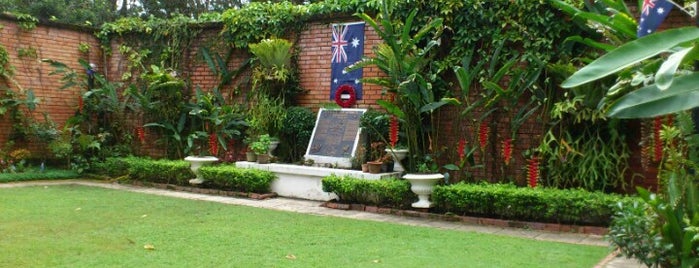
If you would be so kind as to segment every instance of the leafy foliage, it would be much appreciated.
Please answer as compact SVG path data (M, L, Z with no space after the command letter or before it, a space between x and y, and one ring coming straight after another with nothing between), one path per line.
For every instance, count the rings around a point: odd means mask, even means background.
M287 109L286 116L280 132L280 139L282 142L277 150L279 157L289 162L296 162L302 160L310 140L316 120L316 115L308 108L297 106L292 106Z
M231 190L244 192L267 193L270 191L270 186L273 180L276 179L276 175L272 172L260 170L239 168L229 165L221 165L217 166L205 166L200 168L200 172L205 180L211 183L214 188L225 190Z
M128 179L159 183L169 183L181 185L188 185L188 180L194 177L189 168L189 163L183 160L169 160L163 159L155 160L147 158L133 157L122 157L118 158L108 158L104 161L97 163L91 171L100 174L115 177L127 176Z
M618 195L574 189L566 189L517 187L509 184L474 184L459 183L443 186L436 186L432 198L438 208L448 212L460 214L485 216L497 218L565 223L601 225L607 225L615 211L614 207L617 202L627 202L631 200Z
M417 9L412 10L403 23L395 20L392 7L390 1L384 1L376 20L365 13L358 14L367 24L371 26L384 43L379 44L374 50L375 56L363 59L352 66L348 67L348 71L371 66L378 68L386 76L366 78L362 80L381 86L389 94L396 97L393 101L377 100L378 104L402 121L402 129L405 133L408 148L410 155L406 171L416 173L418 165L432 155L433 142L436 138L436 132L432 125L434 111L444 105L458 103L457 99L443 98L446 94L445 88L436 87L437 78L441 70L431 68L431 61L435 55L433 50L439 44L438 40L444 28L442 18L436 18L426 23L417 32L411 33L412 25L417 14Z
M28 169L23 172L19 173L0 173L0 182L28 181L31 180L52 180L71 179L75 179L81 177L77 172L72 170L52 169L48 169L41 171L34 169Z
M406 206L407 202L411 202L414 196L410 190L410 184L407 180L392 179L372 180L360 179L344 176L331 175L322 179L322 183L323 191L335 193L339 198L341 202L348 203L356 203L381 206L402 207Z

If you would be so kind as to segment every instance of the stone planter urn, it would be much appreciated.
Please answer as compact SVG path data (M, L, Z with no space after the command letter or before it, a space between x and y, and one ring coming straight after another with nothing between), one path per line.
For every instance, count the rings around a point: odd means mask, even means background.
M435 173L433 174L407 174L402 177L409 181L411 185L411 190L417 195L419 200L413 204L412 202L412 207L417 208L429 208L435 205L429 201L429 197L433 190L434 185L445 177L443 174Z
M276 140L272 140L269 145L268 154L269 156L273 156L273 152L278 146L280 142L281 141Z
M408 149L398 149L388 148L384 150L393 157L394 163L394 167L393 171L397 172L401 172L405 171L404 167L402 166L401 161L406 157L408 153Z
M199 172L199 168L210 163L218 161L219 159L215 157L211 156L188 156L183 160L190 162L190 168L196 176L196 178L189 180L189 183L193 185L198 185L204 182L203 178Z

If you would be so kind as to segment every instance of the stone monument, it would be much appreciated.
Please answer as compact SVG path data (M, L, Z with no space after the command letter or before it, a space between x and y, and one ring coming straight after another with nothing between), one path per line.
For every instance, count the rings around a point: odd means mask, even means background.
M334 167L347 168L351 168L351 158L355 156L360 143L361 131L359 126L361 117L367 109L327 109L321 108L318 113L316 123L306 153L304 157L308 160L313 160L316 165L330 165Z

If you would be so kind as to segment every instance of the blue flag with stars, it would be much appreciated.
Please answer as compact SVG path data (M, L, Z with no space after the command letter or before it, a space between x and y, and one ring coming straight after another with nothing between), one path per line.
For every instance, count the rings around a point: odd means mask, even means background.
M359 69L349 72L345 72L344 69L362 59L364 48L364 22L355 22L357 23L332 24L332 38L331 49L332 53L331 68L331 85L330 100L334 99L337 88L343 85L348 85L354 88L356 99L362 99L362 85L360 81L363 75L363 70Z
M671 10L673 6L672 2L665 0L644 0L642 5L641 12L637 34L637 37L642 37L648 34L653 33L667 16Z

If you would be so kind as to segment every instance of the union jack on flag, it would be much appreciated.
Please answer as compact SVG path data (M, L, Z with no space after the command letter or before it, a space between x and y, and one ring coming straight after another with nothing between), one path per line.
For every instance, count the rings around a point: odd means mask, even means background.
M364 50L364 32L365 24L362 22L356 22L354 23L332 24L332 34L331 49L332 53L331 64L331 85L330 100L334 99L335 93L338 87L342 85L349 85L354 87L356 99L362 99L362 85L360 80L363 76L363 70L360 69L349 72L345 72L345 68L361 60Z
M637 37L641 37L651 33L655 31L667 16L671 10L673 6L673 2L666 0L644 0L641 9L641 13L639 21L639 25L637 33Z
M347 31L348 27L345 25L336 25L332 27L333 40L332 43L332 62L336 62L339 63L347 61L347 54L345 50L345 45L346 47L348 43L345 38Z

